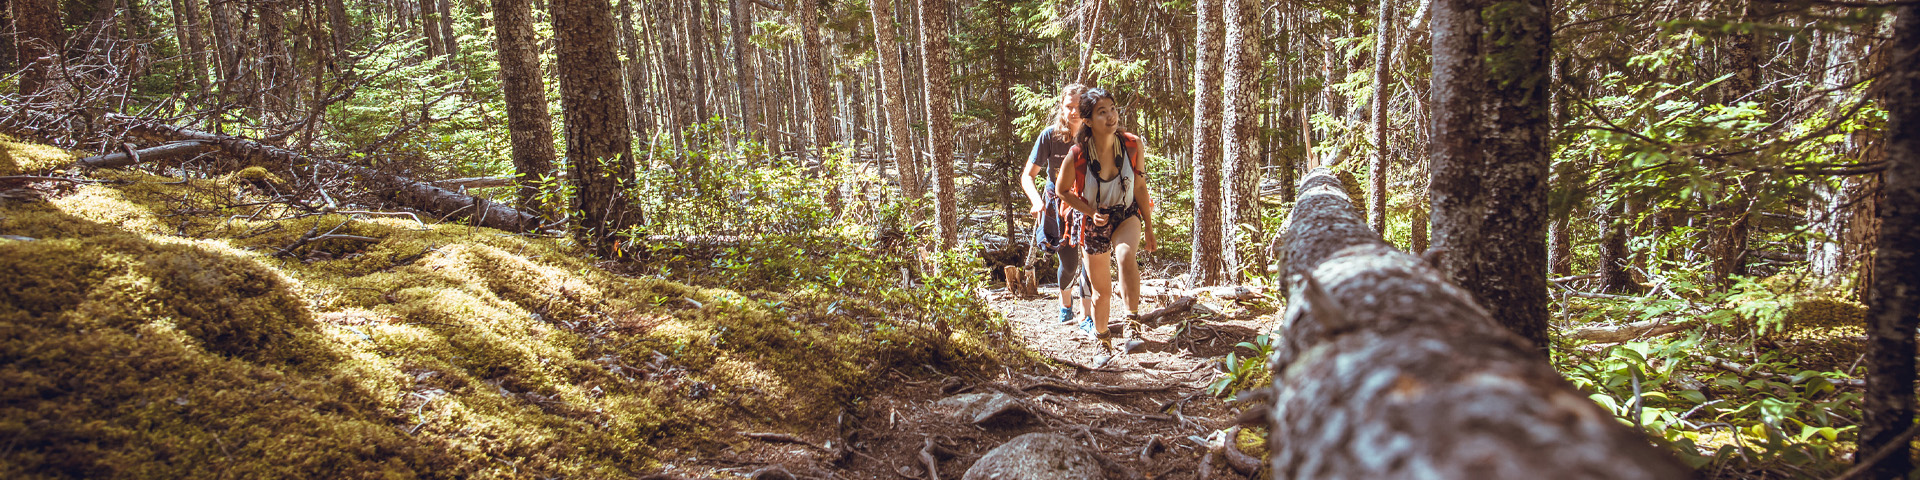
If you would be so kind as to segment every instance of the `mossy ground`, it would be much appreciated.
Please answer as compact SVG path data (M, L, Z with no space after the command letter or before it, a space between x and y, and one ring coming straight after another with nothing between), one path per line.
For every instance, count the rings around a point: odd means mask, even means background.
M0 342L0 477L629 477L652 470L669 454L698 455L741 441L732 431L798 431L827 422L853 405L870 382L896 365L936 364L948 368L976 368L1011 357L995 321L978 302L928 306L926 287L837 290L816 287L744 292L612 274L564 242L397 216L304 212L264 201L275 180L250 169L216 179L184 179L130 172L95 171L96 184L38 184L38 200L0 199L0 233L36 240L0 240ZM71 152L4 141L0 175L42 171L72 161ZM374 239L322 239L282 252L304 235L328 233Z

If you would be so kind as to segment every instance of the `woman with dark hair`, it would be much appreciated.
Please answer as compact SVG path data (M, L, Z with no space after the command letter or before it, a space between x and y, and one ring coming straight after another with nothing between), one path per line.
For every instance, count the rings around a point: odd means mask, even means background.
M1103 89L1092 88L1082 95L1078 107L1084 123L1057 176L1056 193L1067 208L1068 243L1080 247L1095 299L1092 311L1080 325L1081 330L1092 333L1103 349L1110 350L1107 318L1111 309L1112 283L1109 266L1117 257L1120 271L1122 292L1129 312L1137 311L1139 305L1140 273L1136 258L1137 251L1154 251L1156 242L1152 227L1153 206L1143 162L1144 149L1138 137L1120 128L1118 110L1111 95Z
M1060 321L1064 324L1073 320L1072 300L1077 286L1083 312L1091 312L1093 301L1086 281L1079 248L1065 243L1064 223L1061 217L1058 197L1054 193L1057 180L1052 175L1057 172L1073 145L1073 134L1081 128L1082 120L1078 113L1079 96L1088 89L1080 84L1070 84L1061 89L1053 124L1036 136L1025 172L1021 176L1022 187L1031 202L1030 212L1036 219L1034 235L1036 244L1057 255L1060 307ZM1034 176L1045 175L1045 190L1036 190Z

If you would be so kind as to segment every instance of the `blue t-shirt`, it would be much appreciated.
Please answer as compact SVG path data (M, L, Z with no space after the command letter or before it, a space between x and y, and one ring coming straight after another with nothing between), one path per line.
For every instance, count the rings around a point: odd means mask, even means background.
M1028 164L1044 168L1042 178L1046 179L1049 185L1055 183L1054 177L1059 171L1064 160L1073 146L1072 142L1059 140L1054 134L1056 127L1051 125L1045 129L1035 138Z

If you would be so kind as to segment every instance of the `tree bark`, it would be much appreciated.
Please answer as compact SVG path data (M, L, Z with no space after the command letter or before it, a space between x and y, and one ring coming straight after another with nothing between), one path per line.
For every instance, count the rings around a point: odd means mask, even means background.
M1369 225L1378 233L1385 235L1387 174L1388 164L1387 131L1389 123L1386 107L1389 97L1391 81L1390 54L1393 42L1394 8L1390 0L1380 0L1377 7L1376 34L1376 45L1373 53L1374 61L1372 112L1372 141L1374 149L1368 168L1369 184L1367 195L1367 206Z
M566 130L566 156L570 168L569 179L575 187L571 214L577 223L573 233L579 243L607 256L620 254L615 235L639 220L627 196L635 181L634 163L626 121L624 94L616 51L617 35L611 3L606 0L550 0L549 9L556 35L557 60L562 66L561 84L563 112Z
M58 58L65 41L63 33L60 8L55 0L12 0L11 13L17 32L14 36L18 64L25 69L18 82L19 93L24 97L32 97L40 94L55 81L54 69L61 63Z
M920 34L923 56L923 76L926 87L925 98L930 148L933 157L929 166L933 170L935 205L935 216L940 250L952 249L958 244L958 228L956 211L954 158L955 142L951 111L952 97L947 18L947 0L918 0L920 7Z
M491 0L496 34L496 46L507 115L512 160L515 168L516 200L521 209L543 216L553 216L553 209L542 200L545 196L535 182L541 178L554 176L555 149L544 76L540 63L540 54L533 16L528 0Z
M1541 359L1546 356L1548 310L1545 253L1548 108L1547 100L1550 18L1546 0L1437 0L1433 7L1433 91L1435 119L1431 166L1435 244L1446 251L1442 262L1450 280L1471 292L1479 303L1490 308L1492 318L1533 342Z
M1598 268L1601 278L1601 292L1620 294L1638 293L1643 289L1635 281L1628 268L1631 254L1626 245L1631 219L1625 204L1627 200L1621 199L1612 205L1605 216L1600 247L1600 264Z
M921 177L916 168L914 142L908 123L902 64L894 30L894 19L890 0L871 0L871 12L882 77L881 95L885 105L890 143L905 208L909 215L909 221L916 224L924 219L919 203L922 193L917 181Z
M442 45L447 56L444 61L447 68L453 68L453 63L461 51L458 41L458 35L453 20L454 13L453 6L449 0L437 0L437 6L438 20L440 25L438 30L442 38Z
M356 32L347 15L344 4L344 0L324 0L327 13L328 28L332 46L332 57L338 61L345 61L349 56L349 51L356 37ZM198 52L198 39L194 38L195 52ZM180 0L191 5L198 0Z
M1220 57L1223 49L1221 35L1222 2L1235 0L1195 0L1196 30L1193 84L1193 142L1191 151L1194 212L1190 274L1196 286L1218 285L1225 281L1225 266L1222 254L1222 189L1220 147L1221 131L1221 74Z
M704 28L701 24L699 12L703 9L698 0L689 0L686 4L688 10L684 13L687 57L690 62L689 69L691 76L691 105L695 115L692 123L696 124L708 122L712 118L708 107L707 72L705 65L705 51Z
M744 126L749 138L764 139L763 130L764 119L757 107L759 103L757 90L762 82L756 77L749 52L752 25L749 0L728 0L729 6L730 31L734 57L735 82L738 90L738 110L741 116L740 121Z
M819 31L818 12L819 0L798 0L802 7L800 12L802 35L804 41L808 97L811 115L812 147L814 155L824 155L827 148L838 141L833 111L828 92L829 82L825 48Z
M1681 479L1692 474L1668 454L1649 445L1644 434L1622 424L1539 359L1538 348L1488 316L1472 294L1446 281L1444 273L1382 241L1367 225L1349 195L1329 170L1319 169L1304 179L1285 234L1273 248L1285 250L1288 277L1296 278L1279 338L1283 339L1270 358L1273 383L1265 397L1275 401L1269 410L1271 462L1274 478L1434 478L1533 479L1548 471L1562 478Z
M1885 86L1883 101L1888 119L1884 149L1889 167L1884 174L1884 200L1879 211L1881 226L1867 317L1869 369L1859 452L1873 452L1884 447L1897 449L1871 466L1865 478L1893 478L1906 476L1914 470L1909 440L1896 438L1915 424L1915 325L1920 322L1920 237L1920 6L1908 5L1897 8L1893 38L1887 46L1891 57L1885 77L1879 81Z
M1227 279L1234 283L1245 283L1245 271L1264 263L1257 258L1243 258L1243 254L1257 250L1246 237L1250 232L1256 239L1261 225L1258 198L1262 175L1258 151L1260 135L1255 102L1259 93L1259 79L1262 58L1260 44L1262 38L1259 21L1260 3L1256 0L1218 0L1223 2L1222 9L1224 41L1223 60L1224 81L1223 128L1221 135L1224 192L1222 232L1222 260Z
M422 35L428 46L428 59L438 58L446 54L444 39L440 31L442 25L438 20L442 15L438 10L437 0L419 0L418 4L421 16L420 25L422 29Z

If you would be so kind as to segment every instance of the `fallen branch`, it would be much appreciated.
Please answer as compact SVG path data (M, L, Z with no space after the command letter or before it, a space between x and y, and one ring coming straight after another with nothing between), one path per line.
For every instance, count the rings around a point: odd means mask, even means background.
M1593 273L1591 274L1577 275L1554 278L1548 281L1552 283L1563 283L1580 280L1601 278L1602 274L1600 273Z
M1562 336L1566 339L1588 341L1598 343L1616 343L1669 334L1685 330L1691 326L1691 322L1674 322L1669 318L1660 319L1615 326L1591 327L1581 327Z
M1255 476L1259 470L1261 462L1256 458L1240 451L1237 446L1237 439L1241 426L1234 426L1225 431L1225 437L1220 447L1229 466L1236 471L1251 478Z
M823 450L827 449L793 435L777 433L764 433L742 432L738 435L749 438L762 441L776 443L785 443L798 444Z
M327 174L353 177L369 184L376 191L402 205L444 217L471 219L478 226L518 232L534 228L540 224L538 217L505 205L397 175L393 175L367 168L308 156L241 137L211 133L161 123L148 119L117 114L106 114L100 119L126 128L128 133L143 140L156 143L193 141L216 145L224 153L259 163L279 164L291 167L309 166Z
M1090 386L1073 385L1046 380L1042 380L1037 383L1020 388L1021 392L1025 393L1035 390L1047 390L1062 393L1089 393L1107 395L1125 395L1130 394L1167 391L1173 389L1176 385L1149 386L1137 387L1105 386L1094 385Z
M1197 302L1196 296L1181 296L1171 302L1167 305L1148 313L1129 315L1128 319L1143 323L1156 323L1168 317L1183 314L1191 310Z
M1756 375L1768 377L1791 383L1794 376L1780 373L1762 371L1758 371L1757 366L1746 366L1732 361L1711 356L1704 358L1716 367L1727 371L1744 375ZM1864 379L1840 379L1821 377L1832 383L1857 388L1866 388L1866 383Z
M74 165L96 168L120 168L146 162L161 161L183 158L188 158L219 149L219 146L210 142L195 140L189 140L169 143L154 147L83 158L75 161Z

